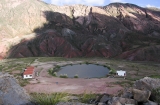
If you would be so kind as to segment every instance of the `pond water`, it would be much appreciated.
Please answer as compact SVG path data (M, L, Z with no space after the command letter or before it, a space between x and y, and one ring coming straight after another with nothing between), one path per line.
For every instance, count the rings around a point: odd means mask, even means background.
M79 79L80 78L95 78L104 77L109 73L109 69L106 67L98 65L90 64L79 64L75 65L69 65L59 68L61 69L57 72L57 76L60 76L62 73L62 75L64 74L68 74L66 75L70 78L73 78L77 73Z

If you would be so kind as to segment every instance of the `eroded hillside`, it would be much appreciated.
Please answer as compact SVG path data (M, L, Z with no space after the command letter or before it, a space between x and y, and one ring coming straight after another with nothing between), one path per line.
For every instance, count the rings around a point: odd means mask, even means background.
M12 0L12 2L7 2L7 0L2 0L0 3L0 9L3 15L0 16L0 36L1 40L0 45L0 58L9 57L21 57L44 56L51 56L74 57L90 57L94 56L107 57L114 57L132 60L144 60L159 61L160 55L160 17L160 12L156 10L144 8L131 4L113 3L103 7L94 7L82 5L62 6L58 6L46 4L42 2L35 0Z

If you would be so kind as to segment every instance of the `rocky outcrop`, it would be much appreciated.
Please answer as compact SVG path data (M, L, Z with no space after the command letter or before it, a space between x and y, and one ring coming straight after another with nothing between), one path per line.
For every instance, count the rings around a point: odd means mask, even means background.
M0 9L3 15L0 16L0 20L4 20L0 24L0 58L9 57L21 57L44 56L52 56L75 57L88 57L97 56L109 58L113 58L114 57L131 60L154 61L160 62L159 58L160 50L159 44L160 40L160 12L158 11L140 7L132 4L114 3L108 5L103 7L97 7L81 5L64 6L60 6L50 5L37 0L15 0L10 3L7 2L7 0L2 0L4 1L0 1ZM36 36L28 38L30 35L30 33L35 33Z
M139 80L137 80L134 85L134 86L124 90L122 93L116 96L111 96L107 94L103 94L98 96L98 97L95 98L97 99L92 99L92 100L88 102L95 105L123 105L127 104L138 105L158 105L159 100L155 100L158 102L154 102L152 101L156 99L152 99L157 95L153 93L152 90L155 89L160 88L159 83L160 85L160 79L155 79L147 77L144 78ZM147 83L150 87L150 88L147 87L146 86ZM146 88L144 88L142 87L146 87ZM154 86L156 87L153 87Z
M55 105L95 105L93 104L88 104L77 102L60 102L57 104Z
M148 101L151 94L151 92L149 91L144 91L136 89L133 89L133 95L134 97L133 98L138 102L147 102Z
M160 17L159 19L160 13L156 12L156 13L151 11L151 10L137 6L133 4L130 4L126 3L128 4L118 3L113 3L109 5L103 8L113 16L119 19L119 21L121 21L124 26L128 27L129 30L140 32L147 34L148 34L148 35L153 33L153 30L158 31L157 29L160 28L160 25L156 23L159 23Z
M0 105L33 105L30 101L30 97L22 87L20 87L16 80L10 75L6 74L0 73Z
M134 87L140 90L147 90L152 91L150 90L155 89L160 88L160 79L155 79L148 77L144 77L144 78L139 80L135 82Z

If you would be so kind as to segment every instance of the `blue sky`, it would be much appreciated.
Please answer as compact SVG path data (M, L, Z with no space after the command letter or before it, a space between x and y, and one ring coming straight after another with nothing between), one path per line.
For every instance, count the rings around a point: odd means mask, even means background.
M57 5L66 5L77 4L81 4L95 6L104 6L110 4L108 3L117 2L130 3L138 5L143 7L147 7L148 5L148 7L152 6L160 8L160 0L41 0L47 3L49 3Z

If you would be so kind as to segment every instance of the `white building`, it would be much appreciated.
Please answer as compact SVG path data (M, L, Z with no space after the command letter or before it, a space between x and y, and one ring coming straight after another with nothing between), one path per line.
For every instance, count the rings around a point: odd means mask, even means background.
M116 74L119 76L126 76L126 71L118 70L120 71L116 71Z
M24 72L23 75L23 77L24 79L33 78L34 74L34 67L27 67Z

